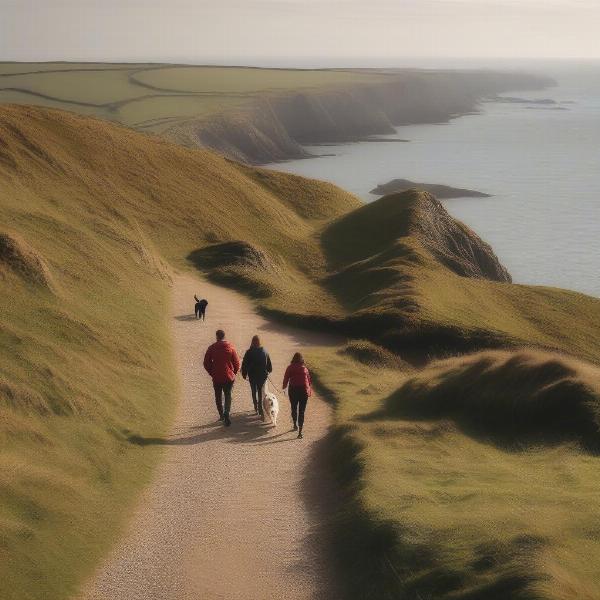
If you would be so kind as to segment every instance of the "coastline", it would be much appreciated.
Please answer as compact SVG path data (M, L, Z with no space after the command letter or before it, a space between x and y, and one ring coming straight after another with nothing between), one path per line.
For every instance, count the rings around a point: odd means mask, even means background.
M478 104L487 96L518 90L541 90L556 84L551 78L533 75L484 71L431 71L390 73L389 80L379 83L364 83L262 96L242 106L201 118L190 119L165 131L163 135L172 141L188 147L207 147L235 160L249 164L260 165L314 157L304 146L358 142L374 136L395 134L397 126L444 123L461 116L478 113Z

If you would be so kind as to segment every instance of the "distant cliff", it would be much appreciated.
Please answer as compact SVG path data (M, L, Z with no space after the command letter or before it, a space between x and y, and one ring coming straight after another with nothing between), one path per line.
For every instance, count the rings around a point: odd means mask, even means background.
M356 141L371 135L394 133L394 125L444 122L454 117L475 111L479 102L483 97L514 90L539 89L555 84L552 80L532 75L481 71L475 72L443 71L404 71L388 73L387 80L379 83L357 84L264 96L242 107L204 118L192 119L167 130L165 134L169 139L190 147L209 147L237 160L252 164L260 164L309 156L302 145Z

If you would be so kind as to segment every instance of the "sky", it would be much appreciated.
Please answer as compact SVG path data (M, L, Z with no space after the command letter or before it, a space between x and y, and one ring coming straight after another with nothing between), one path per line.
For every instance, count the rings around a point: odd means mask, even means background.
M600 58L600 0L90 0L0 0L0 60L168 61L225 64L286 64L332 66L350 64L370 66L401 65L418 57L435 63L453 57L474 58Z

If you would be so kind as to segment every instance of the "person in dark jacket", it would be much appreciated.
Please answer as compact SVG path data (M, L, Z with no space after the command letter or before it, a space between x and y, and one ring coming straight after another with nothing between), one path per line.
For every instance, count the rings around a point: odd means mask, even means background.
M255 412L264 420L263 407L263 387L270 372L272 372L272 366L270 356L262 346L258 335L254 335L252 339L250 348L245 353L242 363L242 375L244 379L248 378L250 385L253 403Z
M194 296L195 302L195 314L197 319L205 320L205 316L206 308L208 304L208 300L204 299L199 300L195 294Z
M290 364L286 369L283 382L283 390L289 385L288 393L291 406L291 413L293 424L293 429L299 431L298 438L303 438L302 432L304 423L305 411L308 399L312 395L311 376L300 353L295 353Z
M217 341L208 348L205 355L203 363L205 369L212 378L215 395L215 400L220 419L224 421L225 426L231 425L230 414L232 399L232 390L235 378L240 366L238 355L233 345L224 339L225 335L224 330L217 330L216 335ZM223 393L225 397L225 405L223 409Z

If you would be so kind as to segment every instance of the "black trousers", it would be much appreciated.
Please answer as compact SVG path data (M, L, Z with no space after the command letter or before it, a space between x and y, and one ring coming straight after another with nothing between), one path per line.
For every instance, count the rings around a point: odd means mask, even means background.
M233 380L225 383L219 383L213 382L213 386L215 394L215 400L218 412L220 417L227 416L230 414L232 397ZM225 404L223 408L223 394L225 398Z
M300 430L303 428L306 405L307 405L308 397L307 390L303 387L291 387L290 385L288 394L291 406L291 414L294 425L297 424Z
M263 387L265 383L266 379L256 379L249 377L249 383L250 385L253 403L255 410L257 410L262 417L263 414Z

